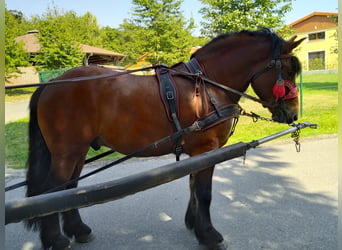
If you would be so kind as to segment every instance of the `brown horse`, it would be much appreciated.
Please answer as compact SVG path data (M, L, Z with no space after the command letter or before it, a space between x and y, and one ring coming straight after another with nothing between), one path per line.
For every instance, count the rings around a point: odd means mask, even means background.
M123 74L102 67L92 66L83 66L72 69L55 80L82 78L77 82L69 82L40 87L33 95L30 104L29 143L29 153L27 179L28 185L27 196L37 195L79 176L83 167L87 152L90 146L98 147L104 145L124 154L128 154L172 133L175 129L162 102L156 76L140 76L127 73ZM273 119L279 122L290 123L297 119L298 105L297 90L294 83L295 77L300 70L299 60L292 55L292 50L300 44L303 40L295 41L295 37L287 42L267 29L259 31L244 31L219 36L198 50L189 62L176 64L169 69L178 93L178 116L180 127L185 128L211 112L219 112L220 108L229 105L236 106L241 96L235 93L230 93L210 84L204 80L198 81L195 73L200 70L206 78L244 93L251 83L255 92L272 114ZM212 178L214 165L203 171L190 174L190 199L185 218L186 226L194 231L199 242L207 247L217 249L222 248L223 236L212 226L209 209L211 201ZM68 237L80 242L87 242L92 231L81 219L78 210L62 212L64 236L61 232L58 213L28 221L28 225L40 229L40 236L44 249L66 249L70 243ZM183 152L192 156L221 147L227 142L233 127L233 117L227 117L209 128L201 131L192 132L184 136L181 143ZM176 143L168 143L153 150L146 151L143 156L157 156L173 152ZM274 85L285 86L283 94L272 91ZM66 188L72 188L75 184Z

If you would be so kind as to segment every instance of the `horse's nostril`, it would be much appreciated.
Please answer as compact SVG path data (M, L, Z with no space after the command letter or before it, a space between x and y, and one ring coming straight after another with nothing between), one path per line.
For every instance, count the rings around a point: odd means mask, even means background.
M293 120L296 121L298 120L298 116L296 115L294 115Z

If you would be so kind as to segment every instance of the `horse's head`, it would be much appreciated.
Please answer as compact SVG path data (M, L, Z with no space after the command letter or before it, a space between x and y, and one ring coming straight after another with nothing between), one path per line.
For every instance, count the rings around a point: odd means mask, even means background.
M244 31L226 34L217 37L195 53L192 57L196 59L201 66L201 70L208 78L217 82L224 83L240 92L244 92L251 82L251 84L255 92L261 100L265 107L269 108L274 120L283 123L291 123L298 119L298 90L295 84L295 78L301 69L300 64L297 58L293 56L292 51L306 38L295 41L296 36L287 41L284 40L268 29L264 29L259 31ZM240 96L232 95L231 101L236 102L240 99Z
M300 73L301 69L299 60L292 54L292 50L298 46L305 38L295 41L296 35L287 41L285 41L273 33L271 34L272 40L271 59L266 67L254 74L251 80L252 86L255 92L267 105L265 105L270 111L272 114L272 119L279 122L286 123L292 123L298 119L298 89L295 83L296 75Z

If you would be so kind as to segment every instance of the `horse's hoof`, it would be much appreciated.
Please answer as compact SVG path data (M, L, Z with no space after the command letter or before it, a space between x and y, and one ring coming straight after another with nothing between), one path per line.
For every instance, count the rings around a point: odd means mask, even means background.
M87 243L93 241L95 237L94 236L91 232L90 234L83 235L76 237L75 236L75 241L78 243Z
M62 235L60 235L55 241L53 245L51 247L52 250L66 250L71 248L71 245L69 239Z
M227 242L223 241L221 242L216 244L210 245L205 246L207 250L226 250L228 249L228 245Z
M80 224L80 225L67 228L68 227L64 227L64 233L71 239L73 239L74 237L75 242L82 243L86 243L92 241L94 237L93 237L91 233L92 231L90 227L83 223Z

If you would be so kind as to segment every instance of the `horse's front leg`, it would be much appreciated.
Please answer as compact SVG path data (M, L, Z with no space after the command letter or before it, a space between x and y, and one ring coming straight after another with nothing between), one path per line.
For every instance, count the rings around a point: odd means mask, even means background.
M211 167L207 169L190 175L190 199L187 210L185 220L186 226L190 229L194 229L195 234L200 244L206 245L209 249L221 249L225 248L223 242L223 238L221 234L213 227L211 220L210 211L212 184L212 179L214 168L215 167Z

